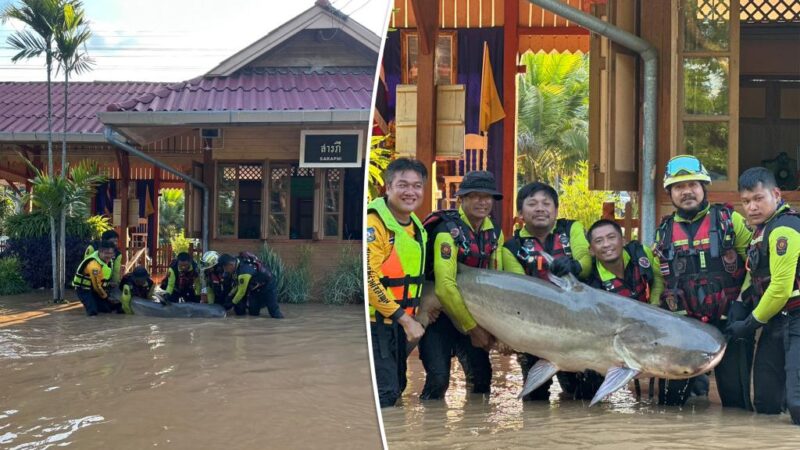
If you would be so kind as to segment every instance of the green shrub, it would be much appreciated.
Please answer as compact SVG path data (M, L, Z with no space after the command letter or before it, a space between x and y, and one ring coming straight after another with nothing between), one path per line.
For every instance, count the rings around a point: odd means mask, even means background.
M8 236L13 239L17 239L36 238L50 235L50 219L46 214L41 211L34 211L30 213L21 212L12 215L5 219L5 230ZM66 235L86 239L86 240L99 239L101 234L105 231L112 228L107 217L99 216L92 216L88 218L67 217L66 228Z
M173 251L176 255L182 252L188 252L190 244L191 244L192 240L187 238L181 233L172 237L170 241Z
M310 268L311 262L311 246L305 245L300 248L300 257L296 265L286 269L284 277L284 284L282 289L279 293L279 298L281 298L287 303L306 303L309 299L311 288L311 272Z
M0 295L12 295L24 293L30 291L30 287L22 276L20 263L16 257L7 257L5 258L0 258Z
M602 217L603 202L615 202L620 198L618 194L608 191L597 191L589 189L589 167L587 161L582 161L577 164L576 170L573 174L565 176L560 186L559 201L559 217L580 221L586 229Z
M324 293L323 303L340 305L351 304L364 304L363 270L362 257L361 253L356 251L350 245L344 245L341 250L336 268L325 277L322 282L322 290Z

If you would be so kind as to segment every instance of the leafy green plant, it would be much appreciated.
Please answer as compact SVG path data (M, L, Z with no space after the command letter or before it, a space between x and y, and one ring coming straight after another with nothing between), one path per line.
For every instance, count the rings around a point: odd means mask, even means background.
M597 191L589 190L588 179L588 161L582 161L577 164L577 169L575 173L564 177L560 186L559 201L559 216L579 221L587 228L602 217L602 207L604 202L615 202L619 201L619 195L609 191Z
M176 254L183 252L189 252L189 247L193 240L186 238L182 233L172 237L170 241L173 252Z
M11 239L33 238L48 236L50 232L50 228L49 217L42 210L37 210L30 213L20 212L7 217L5 223L5 232ZM99 239L103 232L112 228L108 218L101 216L92 216L87 218L75 217L67 217L66 230L66 236L81 238L87 240Z
M183 189L171 188L161 190L159 202L159 226L160 240L164 243L171 241L175 237L183 234L184 224L185 194Z
M346 304L364 304L363 266L362 255L351 246L343 246L340 253L338 262L335 269L329 273L322 281L322 290L325 294L322 300L325 304L345 305Z
M286 303L306 303L309 299L311 288L311 246L305 245L300 248L299 260L296 265L287 268L284 273L284 284L281 291L279 291L279 298L283 298Z
M369 178L368 185L368 201L380 195L380 189L384 186L383 173L387 166L394 158L395 154L394 145L393 126L391 126L389 134L382 136L372 136L371 140L369 169L368 174Z
M5 258L0 258L0 295L12 295L24 293L31 290L28 284L21 274L22 269L19 260L14 257L7 257Z

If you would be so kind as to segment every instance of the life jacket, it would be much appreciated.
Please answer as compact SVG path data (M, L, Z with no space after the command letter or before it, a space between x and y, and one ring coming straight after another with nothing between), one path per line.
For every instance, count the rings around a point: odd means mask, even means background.
M119 288L122 291L125 285L130 286L131 295L142 298L148 298L151 289L154 283L152 279L148 277L146 281L147 281L145 286L140 286L137 284L135 282L132 274L126 274L121 280Z
M199 276L199 270L197 265L193 260L191 263L190 270L183 272L179 270L177 258L171 264L168 269L174 273L176 277L175 286L175 292L185 292L193 289L195 281ZM160 287L162 289L166 289L168 285L169 275L162 280Z
M463 221L458 210L449 209L437 211L430 214L423 222L427 235L432 237L428 241L426 251L425 273L428 280L433 279L433 256L436 252L433 248L436 234L443 232L448 232L453 239L458 251L457 261L468 266L478 268L488 268L491 261L491 256L496 250L498 246L498 233L499 227L492 221L493 228L476 231L472 230L470 226Z
M769 234L779 226L788 226L800 230L800 225L797 220L791 218L800 218L800 213L787 206L778 211L774 218L756 228L748 251L747 268L751 275L753 292L751 297L744 300L753 302L756 306L766 290L770 282L769 245ZM800 264L797 266L793 292L784 307L784 311L791 311L800 308ZM793 226L788 223L795 222Z
M238 258L239 263L239 267L245 266L249 266L256 272L270 273L265 264L254 254L250 252L243 251L239 253Z
M593 272L588 284L594 287L601 288L619 295L641 301L647 303L650 299L650 289L654 277L652 265L641 243L637 241L632 241L625 245L624 249L630 257L629 262L625 268L624 276L623 280L617 277L607 280L602 280L596 267L597 261L593 258Z
M101 259L96 251L83 260L79 265L72 281L74 288L92 290L91 277L84 273L87 266L91 261L95 261L99 263L102 271L102 275L103 279L102 284L102 289L107 289L112 275L112 268Z
M419 304L425 268L427 234L425 228L416 216L412 212L411 217L415 232L414 237L409 236L404 227L400 225L389 210L385 202L385 198L381 197L370 202L368 206L368 212L376 212L386 228L392 233L393 245L391 253L381 266L379 270L379 279L389 298L399 304L407 314L413 316ZM380 314L370 304L370 315L375 316L377 321L381 320Z
M692 237L688 235L686 223L675 221L673 214L664 218L658 229L658 240L655 246L655 251L660 260L660 270L665 280L665 288L660 300L662 307L675 311L685 311L688 316L696 318L704 322L716 323L726 314L730 303L738 298L745 274L744 262L734 248L735 236L732 217L733 207L729 204L721 205L715 204L710 206Z
M214 292L214 302L223 302L226 296L230 291L230 290L236 286L236 280L234 276L225 277L223 271L213 268L205 272L206 280L206 287Z
M558 219L553 232L548 235L544 244L533 236L522 237L519 230L515 231L514 237L506 242L504 246L514 255L523 267L527 275L534 276L544 280L548 280L548 265L542 253L546 252L555 259L573 256L570 244L570 231L574 221L567 219Z

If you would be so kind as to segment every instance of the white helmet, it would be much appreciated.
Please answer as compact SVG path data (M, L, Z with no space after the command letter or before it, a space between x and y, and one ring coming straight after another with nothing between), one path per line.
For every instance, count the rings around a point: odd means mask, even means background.
M207 251L202 255L201 260L201 268L204 270L208 269L216 265L219 259L219 254L215 251Z

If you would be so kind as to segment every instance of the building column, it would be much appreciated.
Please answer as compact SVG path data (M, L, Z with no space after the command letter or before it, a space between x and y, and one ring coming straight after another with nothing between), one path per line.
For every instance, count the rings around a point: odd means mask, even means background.
M518 27L519 17L518 2L506 0L504 10L503 43L503 103L505 116L503 130L503 135L501 180L501 191L504 195L501 205L502 228L506 236L511 236L516 210L514 203L514 198L516 191L516 132L517 100L516 96L517 58L519 43Z

